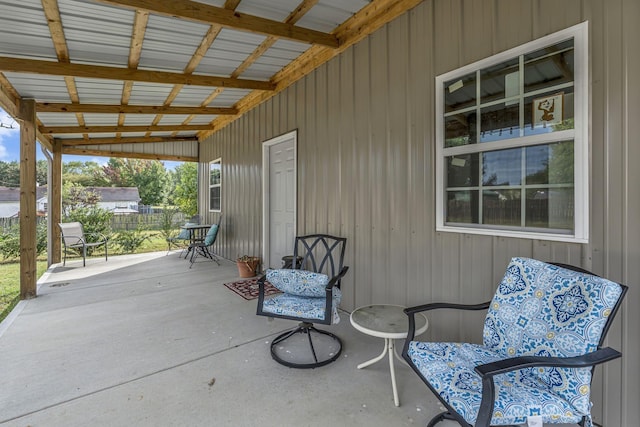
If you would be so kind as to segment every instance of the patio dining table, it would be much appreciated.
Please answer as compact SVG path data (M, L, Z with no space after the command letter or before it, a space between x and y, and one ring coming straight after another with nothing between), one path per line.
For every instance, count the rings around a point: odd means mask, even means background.
M181 226L181 228L189 231L189 238L190 242L185 259L190 258L189 255L191 252L194 244L204 241L206 235L211 226L210 224L190 224Z

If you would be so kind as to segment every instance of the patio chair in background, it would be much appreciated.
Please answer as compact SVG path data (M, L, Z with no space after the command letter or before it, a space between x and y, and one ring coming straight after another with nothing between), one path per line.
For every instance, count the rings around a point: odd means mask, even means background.
M271 355L278 363L295 368L313 368L325 365L337 359L341 353L342 345L340 338L329 332L315 328L314 323L330 325L340 321L337 309L341 299L341 281L348 269L347 265L343 267L346 239L323 234L296 237L293 258L301 261L291 265L292 269L276 269L270 270L258 280L259 290L257 315L301 321L297 327L276 337L271 343ZM284 293L269 298L265 298L265 279Z
M105 255L105 261L108 259L107 238L103 233L88 233L85 235L82 224L79 222L72 222L68 223L58 223L61 233L61 238L63 246L63 266L65 266L67 253L72 250L80 252L83 258L83 266L86 266L86 262L87 248L94 248L104 245Z
M627 290L626 286L601 278L582 269L562 264L550 264L526 258L513 258L491 302L474 305L435 303L404 309L409 317L409 333L403 349L403 357L448 410L432 418L429 427L449 418L466 427L530 424L567 424L592 425L590 394L594 366L622 356L617 350L601 347L607 332ZM414 341L415 314L423 311L443 308L473 310L489 309L484 322L483 344Z
M190 262L190 269L198 256L203 256L215 262L220 265L219 259L213 250L213 245L215 242L219 232L222 215L220 215L217 224L213 224L202 241L193 242L189 246L187 251L191 253Z
M168 246L167 256L171 250L172 246L177 248L181 248L182 250L179 255L180 258L184 252L188 247L190 242L190 230L183 228L181 228L179 233L177 236L168 238L166 239ZM188 226L196 223L187 222L184 226Z

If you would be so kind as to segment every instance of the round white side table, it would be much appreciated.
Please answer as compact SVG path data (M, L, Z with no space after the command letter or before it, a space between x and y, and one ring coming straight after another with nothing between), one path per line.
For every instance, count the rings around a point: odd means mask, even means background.
M394 339L401 339L406 338L408 330L408 316L402 311L405 307L397 305L385 304L377 304L373 305L369 305L358 308L351 313L350 318L351 323L355 329L368 335L385 339L383 352L378 356L357 366L358 370L371 365L383 359L388 352L390 372L395 405L400 406L395 377L394 356L402 362L404 362L396 352L394 345ZM426 331L428 327L428 320L422 313L418 313L415 317L416 327L416 335L420 335Z

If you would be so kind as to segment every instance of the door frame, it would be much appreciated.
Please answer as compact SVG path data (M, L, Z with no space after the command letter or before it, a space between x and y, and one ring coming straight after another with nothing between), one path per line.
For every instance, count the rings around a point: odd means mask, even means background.
M270 265L270 253L269 249L270 233L270 208L269 204L270 196L270 147L289 140L293 138L294 178L293 189L294 187L293 202L295 207L294 212L294 236L297 231L297 160L297 129L294 130L263 142L262 147L262 182L263 186L262 191L263 198L262 203L263 208L262 217L263 228L262 239L262 244L263 262L265 266Z

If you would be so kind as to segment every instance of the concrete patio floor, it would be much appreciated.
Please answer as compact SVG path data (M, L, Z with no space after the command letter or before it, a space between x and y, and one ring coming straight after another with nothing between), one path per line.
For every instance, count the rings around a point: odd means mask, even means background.
M0 326L0 425L7 426L383 426L424 425L439 409L437 401L408 367L395 364L401 407L394 407L387 359L360 371L355 365L380 354L384 340L367 336L352 328L346 312L341 312L342 322L327 328L342 338L344 347L340 359L327 366L310 370L291 369L275 363L270 357L269 342L278 334L296 325L294 321L270 320L255 315L256 301L246 301L222 285L239 279L235 264L225 260L220 267L203 259L192 268L176 254L154 253L88 260L85 269L78 260L50 269L39 282L39 297L22 302Z

